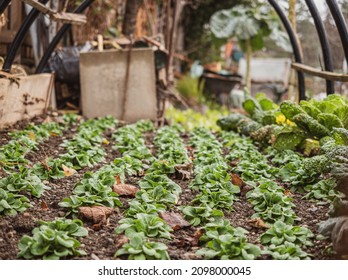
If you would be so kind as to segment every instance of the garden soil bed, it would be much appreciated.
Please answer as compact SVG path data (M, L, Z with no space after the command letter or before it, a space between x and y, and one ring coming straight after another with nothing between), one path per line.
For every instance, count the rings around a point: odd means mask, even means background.
M75 185L82 178L84 173L88 171L94 172L121 155L111 147L114 142L110 136L112 132L106 132L105 137L111 142L106 147L107 156L105 160L92 168L87 168L80 170L71 177L45 182L51 189L46 191L41 198L29 197L32 205L28 210L13 217L5 216L0 217L0 259L16 259L18 253L17 244L23 235L30 235L34 227L38 226L37 220L50 221L65 215L66 210L57 204L64 198L70 196ZM88 236L80 239L82 249L86 251L87 255L83 257L76 257L72 259L113 259L119 242L122 236L117 236L114 232L131 198L121 198L124 207L114 212L109 218L106 225L97 228L88 222L83 223L89 232ZM194 252L199 249L198 238L200 229L191 226L172 232L172 240L160 240L168 245L168 252L171 259L200 259ZM238 200L234 203L232 212L224 211L225 216L234 227L243 227L249 231L247 236L249 241L262 247L259 242L259 237L266 229L255 228L250 221L250 217L254 212L250 204L242 194ZM317 236L317 223L327 219L328 206L319 206L314 203L302 199L300 194L294 194L295 212L301 220L298 224L309 228ZM32 152L26 156L33 164L43 160L47 157L55 157L65 152L63 148L59 146L63 140L72 138L76 131L74 127L64 133L63 137L53 137L39 145L38 151ZM305 250L311 254L313 259L337 259L337 256L327 254L330 244L330 240L314 240L315 245ZM190 180L183 180L172 178L183 190L178 205L189 205L196 194L188 187ZM5 144L9 139L6 129L0 132L0 145ZM150 146L153 139L153 134L149 133L146 137L146 143ZM140 178L128 178L127 183L135 184ZM27 121L10 128L23 128ZM35 122L42 122L45 117L36 118ZM187 136L185 134L182 139L186 140Z

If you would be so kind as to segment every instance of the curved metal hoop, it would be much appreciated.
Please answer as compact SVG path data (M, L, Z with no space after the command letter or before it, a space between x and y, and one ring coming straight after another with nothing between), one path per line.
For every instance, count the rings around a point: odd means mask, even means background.
M26 17L24 21L16 35L11 45L10 45L8 53L4 62L2 70L5 72L10 72L13 63L18 50L22 44L27 33L33 23L40 13L37 9L33 8L30 12ZM39 2L43 4L47 4L48 0L40 0Z
M288 35L293 49L295 60L298 63L302 63L302 56L299 44L295 33L287 17L277 2L278 1L272 0L267 0L274 9L278 15L281 20ZM307 98L305 93L306 92L305 85L305 78L303 73L297 70L298 80L299 96L299 100L303 100Z
M314 21L318 34L321 45L323 56L325 68L326 71L333 72L334 70L333 64L332 61L332 54L324 24L320 16L319 10L318 9L313 0L305 0L311 14L314 20ZM334 82L326 79L327 94L333 94L335 91Z
M8 5L10 4L11 0L2 0L4 1L0 3L0 15L4 12Z
M336 0L326 0L326 2L329 7L331 13L336 24L338 31L339 32L342 44L345 54L347 65L348 63L348 31L347 24Z

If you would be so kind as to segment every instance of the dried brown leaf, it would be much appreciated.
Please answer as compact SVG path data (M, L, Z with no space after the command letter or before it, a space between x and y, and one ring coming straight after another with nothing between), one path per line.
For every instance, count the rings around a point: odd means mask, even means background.
M192 242L192 246L198 246L199 242L199 240L203 234L204 232L204 230L202 229L197 229L199 230L195 230L197 231L195 232L193 237L194 237Z
M129 239L124 235L118 235L115 240L115 245L116 249L120 248L125 244L129 242Z
M135 186L127 184L115 184L113 187L113 191L119 195L122 196L127 196L134 197L135 195L139 190L140 189Z
M245 184L244 182L238 174L231 174L231 180L233 185L240 187L244 186Z
M114 209L109 207L101 206L93 206L91 207L81 207L79 208L80 212L81 215L88 220L100 225L102 224L106 224L107 220L107 219L114 211Z
M189 227L190 225L190 223L185 220L180 214L173 212L160 212L159 215L173 230L177 230L182 228L185 227Z
M289 197L293 196L293 195L291 191L287 189L286 191L285 189L284 195L289 196Z
M62 164L62 168L64 172L64 175L67 177L74 175L77 171L75 169L67 167L66 165Z
M46 202L44 201L42 201L41 204L41 209L47 211L49 208Z
M116 175L115 178L117 186L118 185L122 184L121 183L121 180L120 175Z
M253 219L248 221L248 222L252 227L262 229L267 229L270 227L268 226L267 226L263 220L259 218L255 219Z

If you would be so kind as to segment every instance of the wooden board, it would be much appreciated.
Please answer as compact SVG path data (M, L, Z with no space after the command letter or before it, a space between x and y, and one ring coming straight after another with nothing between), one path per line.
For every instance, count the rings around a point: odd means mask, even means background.
M0 128L10 125L18 121L36 116L42 114L46 111L49 104L50 96L52 91L54 80L54 76L51 74L42 74L38 75L33 75L25 77L21 77L19 81L18 80L19 85L7 79L3 78L0 79Z
M86 17L85 15L71 13L61 12L57 12L52 10L45 5L34 0L21 0L24 2L33 7L42 13L50 15L51 19L65 23L81 25L86 23L87 22Z
M137 49L133 49L130 60L128 90L125 89L126 79L128 50L108 50L101 52L95 52L81 53L80 58L80 68L81 102L83 115L89 118L111 115L121 120L123 109L123 102L126 91L127 93L127 103L125 107L125 116L124 120L128 122L134 122L143 119L150 119L155 120L157 116L156 81L155 77L154 54L152 50L147 48L141 48Z

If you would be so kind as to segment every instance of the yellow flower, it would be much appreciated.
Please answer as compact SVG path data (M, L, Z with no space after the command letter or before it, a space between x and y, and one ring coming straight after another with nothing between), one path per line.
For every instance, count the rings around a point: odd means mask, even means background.
M285 123L286 119L284 115L282 114L281 114L277 116L276 119L276 123L279 124Z

